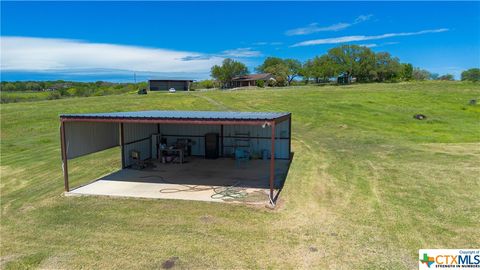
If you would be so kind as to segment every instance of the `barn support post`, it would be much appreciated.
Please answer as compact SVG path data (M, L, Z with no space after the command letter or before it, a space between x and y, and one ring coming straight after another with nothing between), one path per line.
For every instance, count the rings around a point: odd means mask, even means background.
M270 177L269 181L270 189L270 200L273 205L274 205L274 199L273 192L274 188L275 172L275 121L271 121L271 148L270 167Z
M121 151L121 155L122 161L121 159L122 169L126 168L125 167L125 157L124 136L124 124L122 123L120 123L120 139Z
M222 125L224 124L220 125L220 156L223 157L224 157L224 125Z
M291 119L291 115L290 115L288 120L289 122L288 130L289 132L289 136L288 134L289 138L288 149L289 149L288 151L289 159L291 159L291 153L292 155L291 148L291 139L292 141L291 134L291 123L292 123Z
M68 169L68 165L67 158L68 160L67 153L66 145L65 126L65 121L64 123L62 120L60 129L61 141L61 147L62 161L62 165L64 180L64 188L66 192L69 192L69 188Z

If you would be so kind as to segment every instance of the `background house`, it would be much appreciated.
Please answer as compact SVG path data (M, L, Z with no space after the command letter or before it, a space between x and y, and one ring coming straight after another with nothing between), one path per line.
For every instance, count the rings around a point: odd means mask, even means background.
M235 77L232 79L230 87L234 88L235 87L242 87L255 86L257 85L257 81L261 80L262 81L267 82L270 80L274 80L274 76L272 74L268 73L263 73L261 74L254 74Z

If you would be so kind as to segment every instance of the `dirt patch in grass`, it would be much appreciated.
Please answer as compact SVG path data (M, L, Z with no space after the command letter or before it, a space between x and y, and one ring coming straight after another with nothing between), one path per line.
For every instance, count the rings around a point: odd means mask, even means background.
M162 269L170 269L174 267L176 262L180 259L177 257L172 257L162 263L161 265Z

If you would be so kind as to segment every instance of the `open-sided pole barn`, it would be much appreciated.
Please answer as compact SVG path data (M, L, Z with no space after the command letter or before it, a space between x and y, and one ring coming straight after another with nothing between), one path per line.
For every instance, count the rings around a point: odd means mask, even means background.
M158 158L160 153L157 141L153 138L160 137L165 144L171 144L180 138L189 141L191 146L189 150L191 155L209 158L207 151L214 151L213 158L233 157L237 148L245 147L249 153L256 153L256 158L269 159L269 178L270 200L274 200L274 188L276 160L291 160L291 113L255 112L224 112L202 111L141 111L134 112L95 113L89 114L64 114L60 116L61 126L61 144L65 191L70 192L68 168L68 160L81 156L119 146L121 150L122 169L132 166L136 161L132 156L132 151L139 154L138 159L144 161ZM217 140L218 147L211 148L205 137L213 135ZM208 162L217 162L214 158Z

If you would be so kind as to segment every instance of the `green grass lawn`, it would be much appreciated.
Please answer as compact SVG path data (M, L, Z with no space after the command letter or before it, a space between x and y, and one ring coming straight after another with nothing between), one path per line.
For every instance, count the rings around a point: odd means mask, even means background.
M198 269L281 268L293 269L316 268L356 269L372 268L407 269L417 268L418 248L479 248L480 241L480 105L469 105L470 99L480 99L480 84L454 82L424 82L420 83L368 84L347 86L301 87L267 90L193 92L169 94L157 93L141 96L133 94L9 104L1 105L1 268L11 269L24 268L113 268L117 269L160 268L166 260L172 259L178 268ZM148 110L184 110L288 111L293 113L292 128L294 159L277 208L273 210L239 205L186 201L125 199L98 197L64 197L59 144L59 113L68 113ZM84 183L120 167L118 148L70 161L71 181L76 185ZM412 119L417 112L428 116L424 121Z
M43 92L23 91L1 91L0 95L1 99L1 103L12 103L19 102L34 101L51 99L52 92Z

